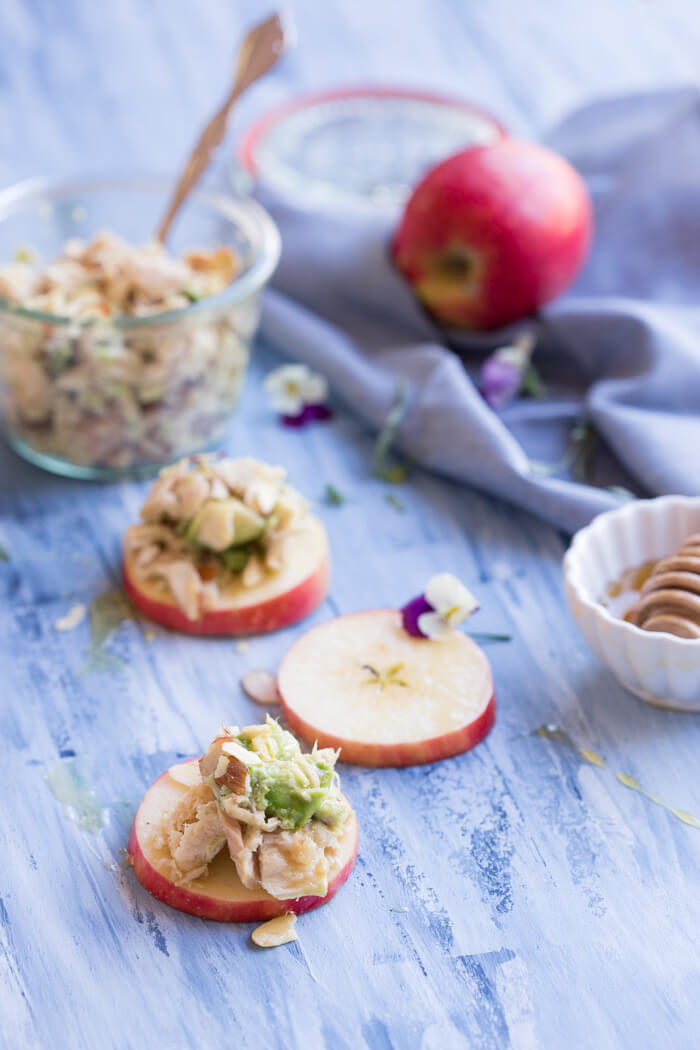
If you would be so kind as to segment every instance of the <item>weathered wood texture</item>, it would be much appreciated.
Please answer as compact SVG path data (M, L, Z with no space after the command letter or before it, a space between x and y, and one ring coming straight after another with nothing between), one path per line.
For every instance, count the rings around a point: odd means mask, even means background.
M400 771L342 770L344 785L361 818L361 850L355 874L333 904L300 920L300 942L268 953L250 949L247 928L204 923L163 907L140 888L122 862L129 825L143 789L174 759L197 752L221 720L250 722L257 711L239 690L240 675L251 666L273 668L299 629L252 641L245 653L228 643L165 635L148 642L139 626L128 623L110 645L124 666L109 673L80 674L89 640L86 624L61 635L52 625L70 606L117 584L120 534L136 514L145 485L86 485L50 478L1 449L0 538L12 557L0 566L0 742L0 1045L9 1048L237 1048L410 1050L448 1048L690 1048L698 1045L698 832L616 782L613 771L629 772L666 801L700 815L697 719L650 709L625 693L587 652L564 608L560 571L563 539L526 515L419 472L399 491L404 513L386 503L386 486L368 477L372 436L347 415L298 434L280 430L264 408L259 381L276 359L261 347L227 448L282 462L313 501L330 481L349 497L343 508L317 507L330 532L334 559L332 598L309 622L363 607L395 604L418 591L429 574L442 568L458 572L478 593L484 605L474 629L512 631L513 642L490 646L500 703L496 728L473 753L438 765ZM602 2L525 5L505 0L486 5L430 2L328 4L299 0L293 6L302 43L286 64L245 103L243 118L296 90L336 82L389 78L469 93L520 130L534 132L589 95L689 78L698 72L700 21L695 3ZM196 4L5 0L0 9L0 185L33 173L133 167L172 170L227 80L233 42L259 5L207 0ZM98 802L93 833L69 820L45 783L62 765L89 775ZM577 743L604 754L610 768L597 769L563 744L531 736L537 725L559 723Z

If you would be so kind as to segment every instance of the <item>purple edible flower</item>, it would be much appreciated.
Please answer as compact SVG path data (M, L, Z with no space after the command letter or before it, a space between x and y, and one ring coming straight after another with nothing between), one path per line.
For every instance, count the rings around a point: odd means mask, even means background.
M412 637L434 640L444 639L451 636L455 627L479 608L478 602L474 596L455 575L440 572L428 581L424 593L412 599L401 609L403 628Z
M301 428L314 421L325 421L332 418L332 413L329 407L323 403L306 404L297 415L289 415L285 414L281 416L281 420L284 426L292 428Z
M494 409L500 409L512 401L522 390L530 364L535 341L532 333L526 333L511 345L501 347L493 352L482 364L480 374L479 389L487 403Z
M497 352L487 359L482 366L480 377L480 389L484 398L491 407L497 409L502 408L516 397L520 390L522 383L522 372L515 364L508 360L498 357Z
M405 604L400 611L402 616L403 629L412 637L423 638L427 637L420 629L418 625L418 618L424 613L433 611L433 608L427 600L423 593Z

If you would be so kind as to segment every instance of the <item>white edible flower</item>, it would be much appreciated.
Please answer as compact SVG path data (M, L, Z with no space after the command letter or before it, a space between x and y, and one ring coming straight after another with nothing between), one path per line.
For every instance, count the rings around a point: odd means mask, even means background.
M425 590L425 599L433 610L422 613L417 620L418 627L422 634L433 640L441 640L451 636L455 627L478 608L478 602L472 594L456 576L448 573L434 575L429 581Z
M290 364L279 367L268 374L264 382L264 388L268 394L272 408L281 415L296 416L302 412L305 406L325 402L327 395L327 384L325 378L302 364Z

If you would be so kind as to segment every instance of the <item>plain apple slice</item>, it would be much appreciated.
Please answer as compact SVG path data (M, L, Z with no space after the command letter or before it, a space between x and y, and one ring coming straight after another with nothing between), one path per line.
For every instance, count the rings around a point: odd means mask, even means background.
M176 885L161 874L157 867L159 858L165 856L150 843L151 830L158 825L164 812L171 810L187 788L182 782L183 778L179 772L177 780L166 771L147 791L136 814L129 839L128 856L137 879L154 897L175 908L199 917L224 922L258 922L290 912L301 914L328 902L348 878L355 864L358 842L358 828L354 812L348 820L341 841L338 859L329 876L328 892L324 897L306 896L289 900L278 900L260 889L248 889L242 885L225 846L210 864L207 877L193 880L185 885ZM180 772L184 763L177 767Z
M316 740L321 747L341 748L341 761L367 766L402 766L432 762L469 750L487 735L495 719L495 702L490 664L482 650L465 635L458 632L444 642L410 637L402 627L401 614L394 610L377 610L342 616L307 631L290 649L280 665L278 684L283 711L291 729L310 744Z
M265 633L279 629L299 621L312 612L327 596L330 574L329 550L325 530L318 520L311 516L303 527L289 537L284 567L280 572L269 575L256 587L244 587L240 579L235 579L222 591L219 608L204 612L197 620L191 620L176 603L166 585L159 582L137 582L126 554L123 563L124 586L133 604L153 620L169 628L188 633L208 635L233 635Z

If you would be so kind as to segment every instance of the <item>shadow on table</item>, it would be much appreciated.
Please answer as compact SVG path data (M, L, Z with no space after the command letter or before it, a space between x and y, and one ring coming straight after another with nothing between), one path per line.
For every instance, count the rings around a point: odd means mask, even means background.
M115 482L104 482L86 481L55 475L25 460L4 440L0 440L0 477L2 484L0 491L0 512L10 513L10 498L12 502L12 512L16 515L18 496L20 500L27 498L30 504L33 497L39 497L44 505L60 498L64 503L73 494L86 491L87 485L101 491L112 486Z
M630 757L634 757L634 744L654 737L664 749L680 738L686 743L690 734L696 734L700 744L700 713L677 711L651 705L624 688L608 669L595 665L578 676L571 684L576 693L583 718L591 725L591 737L588 741L575 739L577 746L596 748L606 743L627 751Z

